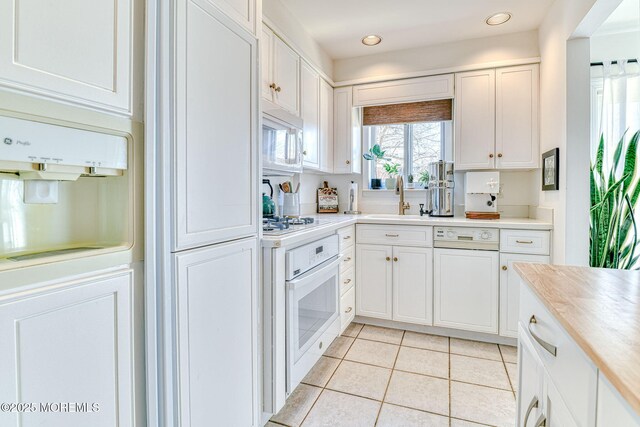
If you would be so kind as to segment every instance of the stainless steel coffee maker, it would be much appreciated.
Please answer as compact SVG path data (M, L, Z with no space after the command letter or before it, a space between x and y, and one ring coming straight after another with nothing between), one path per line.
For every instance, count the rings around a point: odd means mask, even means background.
M421 208L421 215L427 212L430 216L439 217L454 217L454 163L441 160L429 163L428 167L429 179L427 189L427 207L426 211Z

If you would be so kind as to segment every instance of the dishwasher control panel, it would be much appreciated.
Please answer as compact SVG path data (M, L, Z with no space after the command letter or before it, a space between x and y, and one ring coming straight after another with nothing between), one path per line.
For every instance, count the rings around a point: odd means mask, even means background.
M434 247L458 248L463 249L468 248L473 249L498 250L499 242L499 230L491 228L463 227L446 227L436 226L434 229Z

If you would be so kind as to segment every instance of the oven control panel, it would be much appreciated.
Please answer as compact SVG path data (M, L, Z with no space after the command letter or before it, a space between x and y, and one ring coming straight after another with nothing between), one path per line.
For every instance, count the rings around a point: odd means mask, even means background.
M313 242L290 250L286 252L286 279L289 280L302 274L312 269L333 257L339 255L339 240L337 235L332 235Z

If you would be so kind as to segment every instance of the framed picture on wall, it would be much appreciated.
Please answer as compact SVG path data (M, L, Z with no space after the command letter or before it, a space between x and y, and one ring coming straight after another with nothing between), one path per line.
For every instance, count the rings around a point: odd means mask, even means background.
M559 148L555 148L542 154L542 190L544 191L559 190Z

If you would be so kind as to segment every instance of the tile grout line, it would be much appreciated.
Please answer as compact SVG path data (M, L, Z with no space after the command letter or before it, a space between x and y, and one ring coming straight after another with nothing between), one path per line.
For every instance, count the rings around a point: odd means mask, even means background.
M505 371L511 390L515 398L515 390L513 386L513 384L509 375L509 372L507 368L506 363L502 349L499 345L498 347L502 360L503 367Z
M390 383L394 373L398 357L401 349L401 345L404 339L406 332L407 331L403 330L402 335L400 342L400 346L398 346L398 349L390 374L380 406L374 425L374 427L378 424L380 413L381 415L382 408L385 402L386 397Z

